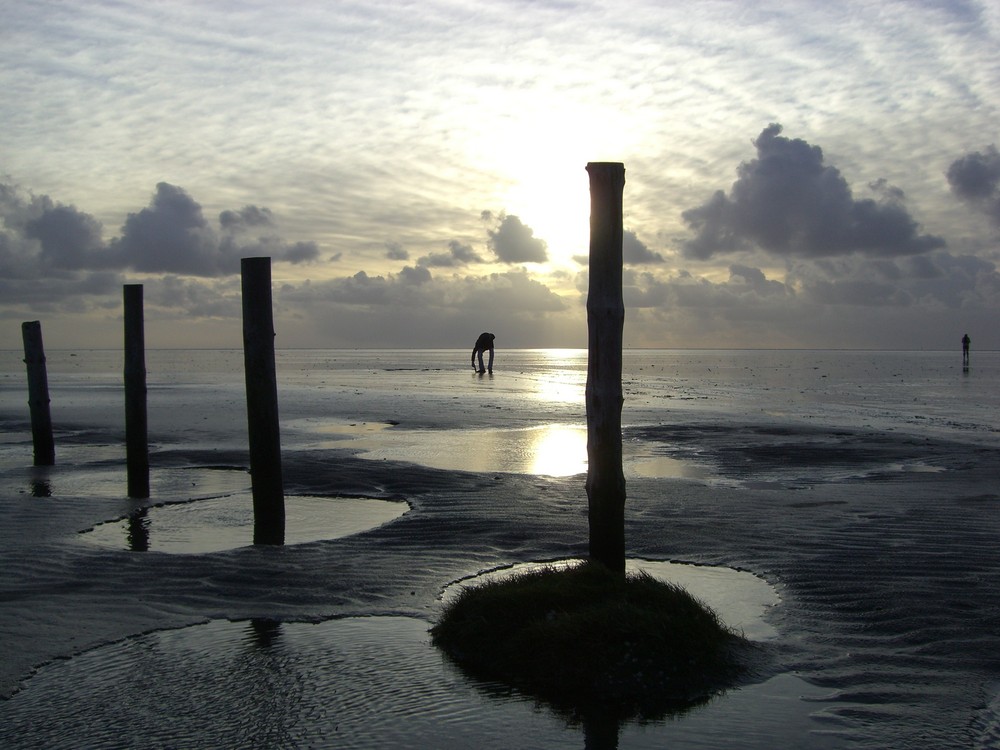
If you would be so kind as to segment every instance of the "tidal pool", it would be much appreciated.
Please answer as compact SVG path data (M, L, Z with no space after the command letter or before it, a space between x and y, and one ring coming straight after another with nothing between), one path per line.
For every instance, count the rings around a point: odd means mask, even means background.
M254 523L251 494L241 494L140 507L125 517L99 524L81 535L89 542L116 549L191 554L218 552L253 544ZM285 496L286 525L285 544L292 545L344 537L383 525L403 515L410 507L404 502L350 497Z
M816 715L830 694L787 673L733 690L687 712L662 721L624 723L605 736L499 684L469 680L430 644L428 621L416 617L376 616L337 619L318 623L217 620L180 629L138 635L41 667L10 700L0 702L0 745L5 747L88 748L137 747L208 748L279 747L342 748L534 748L610 750L614 748L729 747L768 750L774 747L837 747Z

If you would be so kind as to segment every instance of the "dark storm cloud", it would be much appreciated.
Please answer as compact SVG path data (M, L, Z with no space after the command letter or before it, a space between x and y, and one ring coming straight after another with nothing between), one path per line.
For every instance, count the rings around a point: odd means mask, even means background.
M533 262L540 263L547 261L547 245L544 240L534 237L533 230L522 222L517 216L502 213L496 216L489 212L483 212L483 220L495 222L495 227L488 230L488 245L500 262L511 263Z
M238 211L222 211L214 228L204 217L201 207L182 188L159 182L149 206L127 216L119 237L105 243L102 237L102 226L96 219L72 206L58 204L47 196L24 195L14 186L0 184L0 272L5 278L50 279L103 270L132 270L149 273L169 273L209 277L231 275L239 272L239 258L253 255L268 255L278 262L301 263L314 261L318 256L317 246L311 242L287 243L273 232L273 215L269 209L249 205Z
M773 124L763 130L754 142L758 157L737 167L738 178L728 196L719 190L703 205L683 212L682 217L697 234L683 249L688 257L705 260L716 254L756 248L785 257L817 258L855 254L876 257L894 257L920 254L944 246L944 240L936 236L919 234L917 224L900 202L903 193L880 180L872 185L880 199L855 199L849 186L838 169L824 163L823 150L802 140L781 137L781 125Z
M628 265L652 264L663 263L666 261L661 254L650 250L644 243L639 240L635 232L628 230L624 230L622 247L623 255L623 262Z
M473 263L483 263L484 259L475 252L471 246L453 240L448 243L448 252L440 253L433 253L418 260L418 265L428 267L453 267L467 265Z
M970 153L953 162L947 172L947 178L953 192L960 199L989 216L993 223L1000 227L1000 153L995 146L990 145L984 152Z

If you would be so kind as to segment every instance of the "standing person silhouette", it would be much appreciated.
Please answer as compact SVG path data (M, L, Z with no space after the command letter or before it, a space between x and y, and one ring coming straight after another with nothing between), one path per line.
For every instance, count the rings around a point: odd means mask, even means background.
M476 369L476 358L478 354L478 372L481 374L488 371L492 375L492 370L494 355L494 345L495 335L491 333L485 332L478 337L472 351L471 359L473 368ZM489 352L488 369L484 367L483 354L488 350Z
M968 366L969 362L971 339L967 333L963 335L961 342L962 342L963 364L964 366Z

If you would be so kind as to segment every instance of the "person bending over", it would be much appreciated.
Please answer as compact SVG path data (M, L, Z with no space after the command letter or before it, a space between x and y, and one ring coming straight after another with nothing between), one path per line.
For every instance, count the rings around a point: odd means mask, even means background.
M474 369L476 369L476 359L478 354L478 372L483 373L488 372L492 374L492 370L494 355L494 346L495 334L484 332L477 339L472 352L471 362ZM484 367L483 354L488 350L489 354L488 367Z

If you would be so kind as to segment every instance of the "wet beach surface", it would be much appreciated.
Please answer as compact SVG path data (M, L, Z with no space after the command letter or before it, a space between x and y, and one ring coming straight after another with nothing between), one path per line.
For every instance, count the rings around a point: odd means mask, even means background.
M171 431L153 447L153 499L135 502L108 488L125 477L113 419L91 415L57 436L59 464L44 470L24 462L26 421L7 410L3 414L0 627L6 646L0 676L0 742L11 747L134 746L211 746L416 747L584 747L584 729L497 686L472 685L430 648L426 635L448 583L516 563L571 558L586 554L587 521L583 476L530 473L515 461L524 449L494 447L513 462L494 471L462 471L425 465L436 419L449 424L437 434L439 452L455 452L456 433L499 421L513 443L541 427L494 393L484 392L453 407L462 419L433 406L370 399L355 421L309 414L292 393L283 422L285 491L289 497L370 499L405 506L403 514L348 536L268 548L245 546L210 552L135 552L95 542L82 532L157 505L247 496L246 454L232 430ZM732 568L766 581L781 599L762 616L773 634L761 640L760 670L742 686L677 719L619 729L619 747L733 747L835 747L991 748L1000 745L1000 576L998 451L977 429L969 441L942 434L779 418L772 408L761 418L700 413L669 420L635 420L625 429L628 487L626 541L630 558ZM543 423L579 430L579 422L556 419L562 408L556 401ZM422 395L439 407L451 397Z

